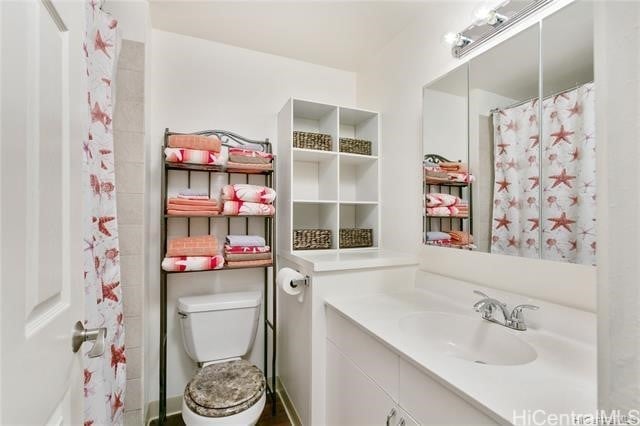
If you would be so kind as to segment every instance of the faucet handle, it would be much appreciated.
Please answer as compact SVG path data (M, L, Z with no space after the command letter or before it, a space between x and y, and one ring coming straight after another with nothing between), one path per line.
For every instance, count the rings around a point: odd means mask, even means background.
M473 293L480 296L485 298L489 298L489 296L481 291L477 290L473 290Z
M512 312L510 316L510 321L512 325L512 328L523 331L526 330L526 322L525 324L523 313L522 314L523 309L538 310L539 306L528 304L521 304L514 307Z

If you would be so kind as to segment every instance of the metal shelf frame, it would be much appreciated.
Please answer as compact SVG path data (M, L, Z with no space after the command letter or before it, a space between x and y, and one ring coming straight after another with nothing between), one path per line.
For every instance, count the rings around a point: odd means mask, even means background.
M163 168L161 179L161 242L160 263L164 257L167 249L167 232L169 219L181 218L187 220L188 237L191 235L191 219L208 219L208 232L211 233L211 220L225 219L227 223L227 235L230 231L231 221L245 219L245 233L249 233L249 218L264 218L264 230L266 242L271 247L272 264L268 266L237 268L223 268L218 270L177 272L160 271L160 320L159 375L159 406L158 425L165 425L167 421L167 291L168 277L175 274L206 273L225 273L222 271L263 268L264 358L264 372L267 383L267 393L271 400L272 415L276 414L276 370L277 338L276 322L277 314L276 261L276 216L171 216L165 214L167 202L167 186L170 170L186 171L188 175L188 186L191 186L191 172L209 173L209 191L211 191L211 174L227 174L227 183L231 183L231 175L245 175L245 182L249 183L249 176L262 174L265 178L265 186L275 189L275 178L276 160L275 155L272 162L273 170L256 173L243 173L231 170L227 170L223 167L180 163L170 163L165 161L164 150L168 145L168 137L173 134L216 135L226 146L241 147L247 144L262 145L264 152L272 153L272 146L268 138L264 140L254 140L246 138L235 133L222 130L208 130L191 133L182 133L172 132L167 128L164 135L164 143L161 151ZM270 274L272 287L271 296L271 311L269 307L269 278ZM271 334L271 364L269 369L269 331ZM271 380L269 380L269 370L271 371Z

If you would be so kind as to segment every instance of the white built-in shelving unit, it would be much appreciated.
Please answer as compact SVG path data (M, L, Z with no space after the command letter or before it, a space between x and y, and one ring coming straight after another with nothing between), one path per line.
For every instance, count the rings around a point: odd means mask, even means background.
M281 110L278 116L278 152L279 172L278 189L280 221L279 219L278 245L281 250L292 252L292 237L294 229L320 228L332 230L332 248L327 252L363 250L367 249L339 248L339 228L373 228L373 248L379 248L380 222L380 117L378 113L297 99L290 99ZM293 131L301 131L328 134L332 135L332 151L327 151L293 148ZM339 137L366 139L372 142L372 156L339 152Z

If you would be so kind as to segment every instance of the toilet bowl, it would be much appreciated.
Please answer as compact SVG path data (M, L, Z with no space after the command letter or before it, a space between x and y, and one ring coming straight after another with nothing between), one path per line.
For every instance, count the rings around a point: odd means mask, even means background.
M184 346L188 355L201 366L187 385L183 394L182 417L187 426L206 425L254 425L261 416L266 400L266 381L264 375L260 369L242 358L252 347L257 329L261 296L260 292L238 292L186 297L178 299L178 306Z

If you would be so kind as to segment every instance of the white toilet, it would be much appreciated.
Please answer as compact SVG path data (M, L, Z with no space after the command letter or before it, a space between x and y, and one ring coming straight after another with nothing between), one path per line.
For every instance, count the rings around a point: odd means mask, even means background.
M257 330L261 301L261 292L238 292L178 298L178 310L182 331L184 346L189 356L201 367L186 387L183 397L182 410L182 418L187 426L204 425L254 425L258 420L263 410L266 399L265 391L266 385L264 375L260 369L242 358L252 347Z

